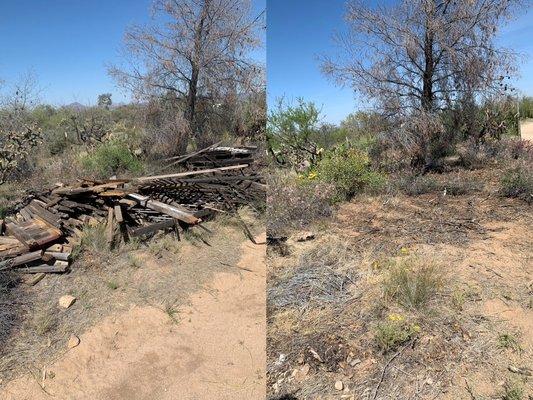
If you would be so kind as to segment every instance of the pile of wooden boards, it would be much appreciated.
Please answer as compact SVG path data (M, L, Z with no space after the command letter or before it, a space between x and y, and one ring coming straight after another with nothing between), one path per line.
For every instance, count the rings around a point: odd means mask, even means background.
M177 164L188 170L172 174L149 176L132 179L112 179L101 181L83 179L72 185L59 184L48 190L30 194L16 207L11 215L0 223L0 271L8 269L26 273L64 272L68 270L70 257L73 249L82 240L84 227L105 224L106 239L110 246L129 241L131 237L147 237L160 230L171 229L179 234L179 229L186 229L190 226L199 224L212 212L231 211L242 205L264 201L266 187L261 176L253 166L255 154L254 148L211 147L181 158ZM208 163L197 161L203 153L217 156ZM209 167L200 169L200 164Z

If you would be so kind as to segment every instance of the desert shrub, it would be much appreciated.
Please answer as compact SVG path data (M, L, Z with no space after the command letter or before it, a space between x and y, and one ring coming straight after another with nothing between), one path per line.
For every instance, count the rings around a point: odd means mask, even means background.
M520 117L523 118L533 118L533 97L523 97L520 101L519 105L519 109Z
M411 324L406 321L405 317L399 314L390 314L386 321L378 323L375 330L375 338L378 348L384 353L388 352L395 349L399 346L407 341L417 334L420 330L419 326L415 324Z
M391 263L383 282L384 295L386 299L392 299L402 306L409 309L421 309L426 305L437 292L441 285L442 281L442 277L438 272L436 266L430 263L425 263L420 259L416 257L407 257Z
M29 173L29 156L31 153L41 141L41 134L40 130L33 126L25 126L18 129L7 126L4 130L3 124L0 124L0 184L4 183L9 179L14 177L18 174Z
M389 131L389 136L393 143L402 150L404 157L410 160L410 166L417 170L426 171L435 169L438 164L439 159L449 154L453 146L453 133L445 127L441 116L435 113L419 112L409 116L398 128Z
M391 138L386 133L382 133L375 138L371 147L369 148L368 153L375 169L389 173L394 173L408 169L410 165L410 159L406 155L403 149L395 144Z
M417 196L422 194L438 192L445 193L450 196L458 196L481 190L481 186L477 183L466 179L463 179L459 176L449 180L444 181L436 179L435 175L428 174L424 175L409 174L407 175L402 175L396 178L393 188L397 188L409 196Z
M319 158L320 153L319 148L315 140L318 133L319 133L320 111L313 102L306 102L300 98L295 105L291 104L286 104L282 99L278 100L278 104L270 113L268 118L266 135L267 149L273 160L279 164L297 167L303 164L315 165Z
M273 235L286 233L292 229L304 228L314 221L332 215L331 203L331 199L334 195L335 191L332 185L325 184L315 179L300 178L293 174L282 171L276 171L269 176L269 192L267 198L267 213L268 217L267 228L268 232Z
M507 160L520 160L522 159L528 161L533 162L533 144L529 140L515 139L506 139L499 140L498 145L498 150L497 154L500 159Z
M334 200L339 201L347 199L360 192L366 189L373 190L381 188L385 184L385 179L383 175L371 169L370 160L367 154L359 150L346 146L339 146L334 150L327 153L317 166L316 172L319 180L334 185L336 192Z
M438 181L431 175L418 175L408 175L400 176L397 181L400 189L406 194L410 196L415 196L436 191L439 187Z
M498 347L499 347L503 349L508 349L512 350L516 352L522 352L522 349L519 342L518 341L515 336L509 333L503 333L498 336Z
M524 398L524 390L523 388L518 382L514 381L508 381L504 386L504 392L502 398L502 400L523 400Z
M503 196L508 197L519 198L529 203L533 202L533 166L529 163L522 163L509 169L504 173L501 179L501 187L500 192Z
M477 142L474 140L467 140L457 145L456 151L460 158L460 164L464 167L470 169L479 169L491 164L493 164L502 153L500 143L502 142L498 140L490 140L482 142Z
M138 173L143 170L143 165L139 159L135 156L125 142L118 140L109 140L99 145L89 154L82 156L81 162L83 167L88 171L100 177L108 177L115 174L127 172L134 173Z

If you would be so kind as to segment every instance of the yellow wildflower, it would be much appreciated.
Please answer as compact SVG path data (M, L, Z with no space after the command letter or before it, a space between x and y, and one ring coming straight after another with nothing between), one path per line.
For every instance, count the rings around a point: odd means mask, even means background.
M392 313L388 315L388 319L391 321L396 322L401 322L405 320L405 317L400 314L394 313Z

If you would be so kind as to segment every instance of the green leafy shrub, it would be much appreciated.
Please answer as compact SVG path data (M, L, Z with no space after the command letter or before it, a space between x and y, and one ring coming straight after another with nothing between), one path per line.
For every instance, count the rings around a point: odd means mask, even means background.
M135 156L124 142L119 140L111 140L101 144L91 153L82 157L81 161L84 168L88 171L102 177L108 177L115 174L124 172L137 173L142 172L143 165L139 159Z
M524 164L522 165L518 165L506 171L501 180L501 187L500 191L503 196L510 197L519 198L529 203L533 202L533 173L531 165Z
M320 155L319 149L315 141L317 133L319 135L320 110L311 102L306 102L301 98L299 98L296 105L291 104L287 104L280 98L277 105L269 114L267 125L266 142L268 151L274 161L280 164L298 168L302 164L315 165Z
M384 353L388 352L395 349L402 344L406 342L414 336L420 331L420 327L417 325L408 323L402 315L398 314L390 314L385 322L381 322L376 326L375 333L375 338L378 348Z
M345 146L340 146L334 150L325 154L324 158L319 163L316 170L319 180L334 185L337 193L334 200L341 201L349 198L365 189L375 190L383 187L385 180L383 175L375 171L371 170L370 160L367 154L359 150Z

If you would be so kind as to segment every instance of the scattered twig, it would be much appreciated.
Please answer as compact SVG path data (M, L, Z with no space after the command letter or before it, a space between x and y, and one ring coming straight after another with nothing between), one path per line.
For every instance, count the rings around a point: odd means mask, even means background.
M384 379L387 369L392 362L399 356L400 356L403 351L412 344L412 341L409 341L397 352L388 360L383 369L381 374L380 379L374 391L373 395L372 400L376 399L380 388Z

